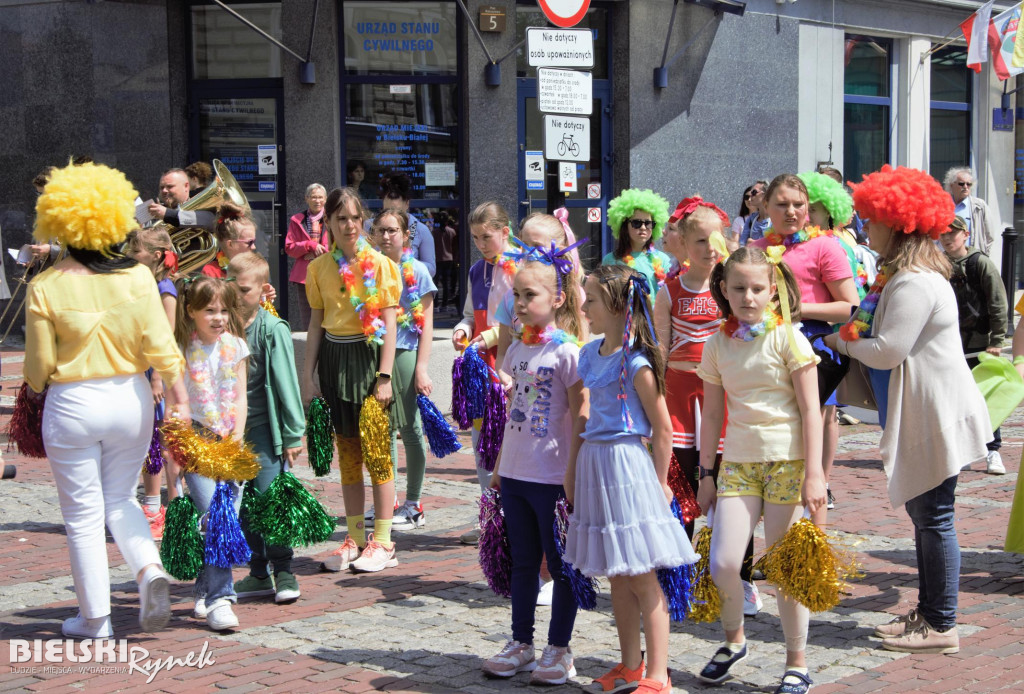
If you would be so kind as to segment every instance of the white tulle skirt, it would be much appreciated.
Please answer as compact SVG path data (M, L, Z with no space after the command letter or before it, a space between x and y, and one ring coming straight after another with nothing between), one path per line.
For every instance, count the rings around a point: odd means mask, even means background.
M668 568L695 563L700 557L694 551L681 524L674 516L656 475L653 462L641 439L636 437L608 443L584 441L577 458L574 505L567 532L564 559L588 576L640 575L659 568Z

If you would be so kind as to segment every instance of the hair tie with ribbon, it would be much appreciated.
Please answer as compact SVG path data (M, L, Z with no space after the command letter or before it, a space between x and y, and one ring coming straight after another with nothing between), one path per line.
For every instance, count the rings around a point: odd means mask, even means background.
M509 244L520 250L505 251L503 255L518 264L526 261L532 258L536 251L536 247L528 246L524 244L521 240L513 236L509 236Z
M568 217L569 213L566 207L560 207L553 211L553 215L558 219L561 224L566 235L566 247L572 249L571 254L575 269L579 270L582 267L577 246L575 235L568 222Z
M172 250L164 250L163 255L163 264L172 274L176 274L178 271L178 261L177 254Z
M783 256L786 249L783 245L767 246L764 252L770 264L774 266L774 273L780 302L780 306L788 340L793 354L802 360L808 357L797 341L795 329L793 324L789 298L788 286L780 265L783 260Z
M633 309L636 293L640 294L642 298L641 302L642 310L650 327L655 344L658 344L648 306L649 302L650 286L646 277L633 271L627 279L627 287L626 320L624 328L623 341L621 352L619 382L619 398L621 405L621 412L622 420L628 431L633 432L634 424L629 412L626 391L627 361L633 324Z
M511 258L517 262L530 260L553 266L556 272L556 278L559 294L562 290L562 276L571 273L575 268L570 253L589 239L582 239L569 246L559 249L553 240L549 250L542 247L529 247L516 240L515 244L523 250L512 252L506 252L505 256Z
M700 196L693 196L682 200L670 216L669 221L673 223L677 223L691 214L700 207L706 207L714 211L722 221L724 225L729 225L729 219L727 214L723 210L713 203L704 201Z

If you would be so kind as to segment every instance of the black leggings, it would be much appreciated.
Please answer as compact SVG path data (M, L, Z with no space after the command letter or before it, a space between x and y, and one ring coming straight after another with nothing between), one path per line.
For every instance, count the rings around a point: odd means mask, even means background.
M673 452L680 466L681 472L696 496L699 483L699 451L694 448L674 448ZM740 572L740 576L743 581L751 582L754 545L752 536L747 546ZM694 529L694 521L692 520L684 526L688 537L692 540ZM713 476L716 482L721 461L721 455L716 455Z

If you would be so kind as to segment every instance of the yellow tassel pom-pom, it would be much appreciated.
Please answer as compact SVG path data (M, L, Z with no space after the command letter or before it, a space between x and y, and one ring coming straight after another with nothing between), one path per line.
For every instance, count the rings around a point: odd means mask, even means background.
M261 304L261 307L266 311L275 317L280 317L278 312L276 308L272 302L268 300L264 300Z
M390 424L388 414L375 397L371 396L365 400L360 411L359 424L361 445L363 456L363 462L373 482L378 483L390 479L392 475L392 467L390 437Z
M754 566L764 573L767 581L775 585L788 595L813 612L827 611L838 605L847 579L861 576L851 553L833 547L827 534L806 518L802 518L791 526L783 538L774 544Z
M218 480L251 480L260 472L260 465L256 456L248 446L230 437L219 440L204 435L196 431L189 422L176 419L172 419L160 426L164 444L185 471L196 473L208 478Z
M689 619L695 622L713 622L719 619L721 604L717 587L714 583L710 571L711 538L712 530L707 526L698 531L694 538L694 550L702 556L694 567L695 577L690 609L687 615Z

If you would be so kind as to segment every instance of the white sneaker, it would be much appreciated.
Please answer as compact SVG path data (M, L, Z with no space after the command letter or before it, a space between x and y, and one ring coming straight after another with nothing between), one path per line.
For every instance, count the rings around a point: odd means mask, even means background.
M425 518L421 502L414 502L406 501L395 513L393 519L392 529L400 529L404 530L411 529L420 528L425 525Z
M513 640L506 643L501 651L486 661L482 667L484 674L490 677L505 678L511 677L519 672L533 672L537 667L533 644L524 644Z
M745 616L755 616L763 607L763 603L756 585L752 582L743 581L744 597L743 612Z
M356 573L367 573L378 572L384 569L396 567L398 563L395 542L389 548L373 540L369 540L360 557L350 564L350 569Z
M62 635L75 638L92 639L110 638L114 635L109 615L103 617L88 619L79 614L75 617L64 620L62 624Z
M237 617L232 610L231 601L225 598L220 598L208 606L206 617L207 623L210 628L215 631L222 631L238 627L239 623Z
M198 598L195 602L193 613L194 618L202 620L207 618L208 611L204 598Z
M144 573L139 585L140 601L140 615L139 619L140 627L143 632L154 632L163 629L170 620L170 607L169 590L170 578L160 566L151 566Z
M1007 473L1000 454L998 450L993 450L988 452L986 460L987 460L987 474L1002 475Z
M544 649L538 664L531 677L530 684L555 685L565 684L569 678L575 677L576 673L572 651L570 647L558 647L548 644Z
M552 604L553 596L553 589L554 581L543 582L542 579L536 603L539 606L549 606Z

